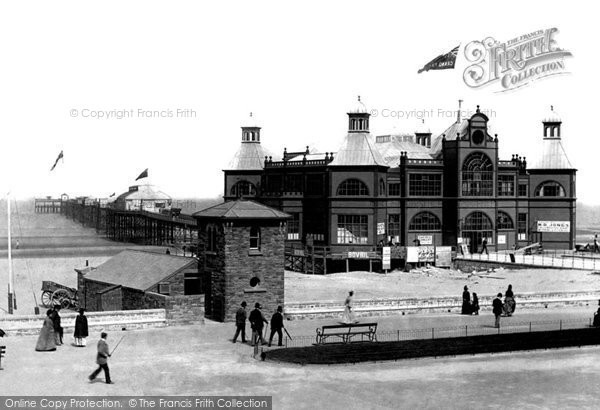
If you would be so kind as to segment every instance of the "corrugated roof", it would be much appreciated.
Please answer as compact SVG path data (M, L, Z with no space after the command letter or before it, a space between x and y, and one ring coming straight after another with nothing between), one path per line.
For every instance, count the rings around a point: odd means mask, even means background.
M414 136L409 134L401 134L397 135L390 135L389 141L381 142L377 142L375 145L386 162L389 167L397 167L400 160L400 153L403 151L407 152L408 158L415 159L432 159L432 155L430 153L430 149L420 144L414 143Z
M384 166L388 166L376 146L369 133L360 133L348 133L342 145L334 157L334 160L328 165L333 166L367 166L371 165Z
M86 274L85 278L88 279L115 285L120 285L131 288L145 291L169 276L178 271L189 266L193 266L197 263L196 259L192 258L134 250L126 250L114 256L104 263L100 265L95 269Z
M242 142L241 145L225 170L262 170L264 167L265 156L272 156L275 161L275 156L269 150L265 148L258 142Z
M431 148L430 152L433 157L437 157L441 153L442 147L442 140L444 134L447 140L457 140L457 133L459 133L461 137L466 134L468 123L468 119L462 119L460 123L455 122L448 127L448 128L433 139Z
M531 169L575 169L570 162L562 145L560 138L544 138L542 142L542 149L538 151L540 155L532 161L528 168Z
M229 201L194 213L193 216L197 218L212 218L235 219L287 219L292 216L278 210L256 202L248 200L237 200L235 201Z

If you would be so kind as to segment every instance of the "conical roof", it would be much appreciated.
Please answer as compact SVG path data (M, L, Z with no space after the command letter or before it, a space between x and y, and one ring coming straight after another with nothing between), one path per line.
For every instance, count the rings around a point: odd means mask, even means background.
M270 151L266 149L258 142L242 142L236 153L225 170L262 170L264 167L265 156L274 156Z
M538 151L538 156L532 161L532 165L527 167L530 169L574 169L568 158L564 149L560 138L544 138L542 141L542 145L541 150Z
M338 150L333 161L328 165L333 166L388 166L376 146L369 133L356 132L347 134L344 141Z

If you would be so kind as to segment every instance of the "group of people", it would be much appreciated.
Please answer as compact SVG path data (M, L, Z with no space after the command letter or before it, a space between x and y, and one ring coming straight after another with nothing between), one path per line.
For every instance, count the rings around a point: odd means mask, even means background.
M259 344L267 344L264 339L263 334L264 325L269 323L261 310L262 308L261 304L257 302L254 309L250 313L249 318L246 310L247 304L244 300L236 313L236 330L232 342L236 343L238 336L241 334L242 343L246 343L246 320L248 319L251 325L252 335L250 343L252 347ZM278 346L282 346L284 324L283 317L283 310L282 306L278 306L276 310L271 317L270 323L271 329L268 345L270 348L275 334L278 334Z
M498 293L492 304L492 310L496 318L495 327L499 327L501 316L512 316L516 308L516 303L511 283L509 284L504 296L504 301L502 301L502 293ZM478 315L480 309L478 295L473 291L473 297L471 301L471 295L467 285L464 286L461 314L470 315L474 314Z
M63 328L61 324L60 305L56 305L51 309L47 310L43 325L35 349L37 351L55 351L57 346L63 345ZM74 338L75 342L75 346L82 347L86 346L86 339L88 336L88 329L87 318L84 313L85 309L81 308L75 322Z
M470 315L474 314L478 316L480 308L479 305L479 301L477 293L473 292L473 298L471 301L471 296L467 285L464 286L461 314Z

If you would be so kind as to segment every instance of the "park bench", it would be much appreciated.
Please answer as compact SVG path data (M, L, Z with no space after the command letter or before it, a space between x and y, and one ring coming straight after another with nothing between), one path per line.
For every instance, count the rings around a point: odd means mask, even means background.
M365 341L365 339L372 342L376 340L377 323L358 323L354 324L326 325L316 329L317 335L316 340L316 344L323 344L327 343L329 339L335 339L336 342L349 343L359 336L360 336L360 341Z
M0 346L0 370L2 370L3 369L1 365L2 363L2 358L4 357L6 346Z

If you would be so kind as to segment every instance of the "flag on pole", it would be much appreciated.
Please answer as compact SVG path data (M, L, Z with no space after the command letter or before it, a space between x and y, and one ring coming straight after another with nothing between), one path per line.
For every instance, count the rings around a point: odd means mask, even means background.
M148 177L148 170L147 168L134 180L138 181L137 180Z
M422 69L418 70L418 74L424 71L434 70L449 69L454 69L456 59L460 45L457 46L449 52L445 54L440 55L425 65Z
M63 163L64 161L63 156L63 152L61 149L61 151L56 159L56 160L50 171L53 171L57 165L60 159L63 159Z
M114 192L108 197L114 197L116 194L116 192Z

